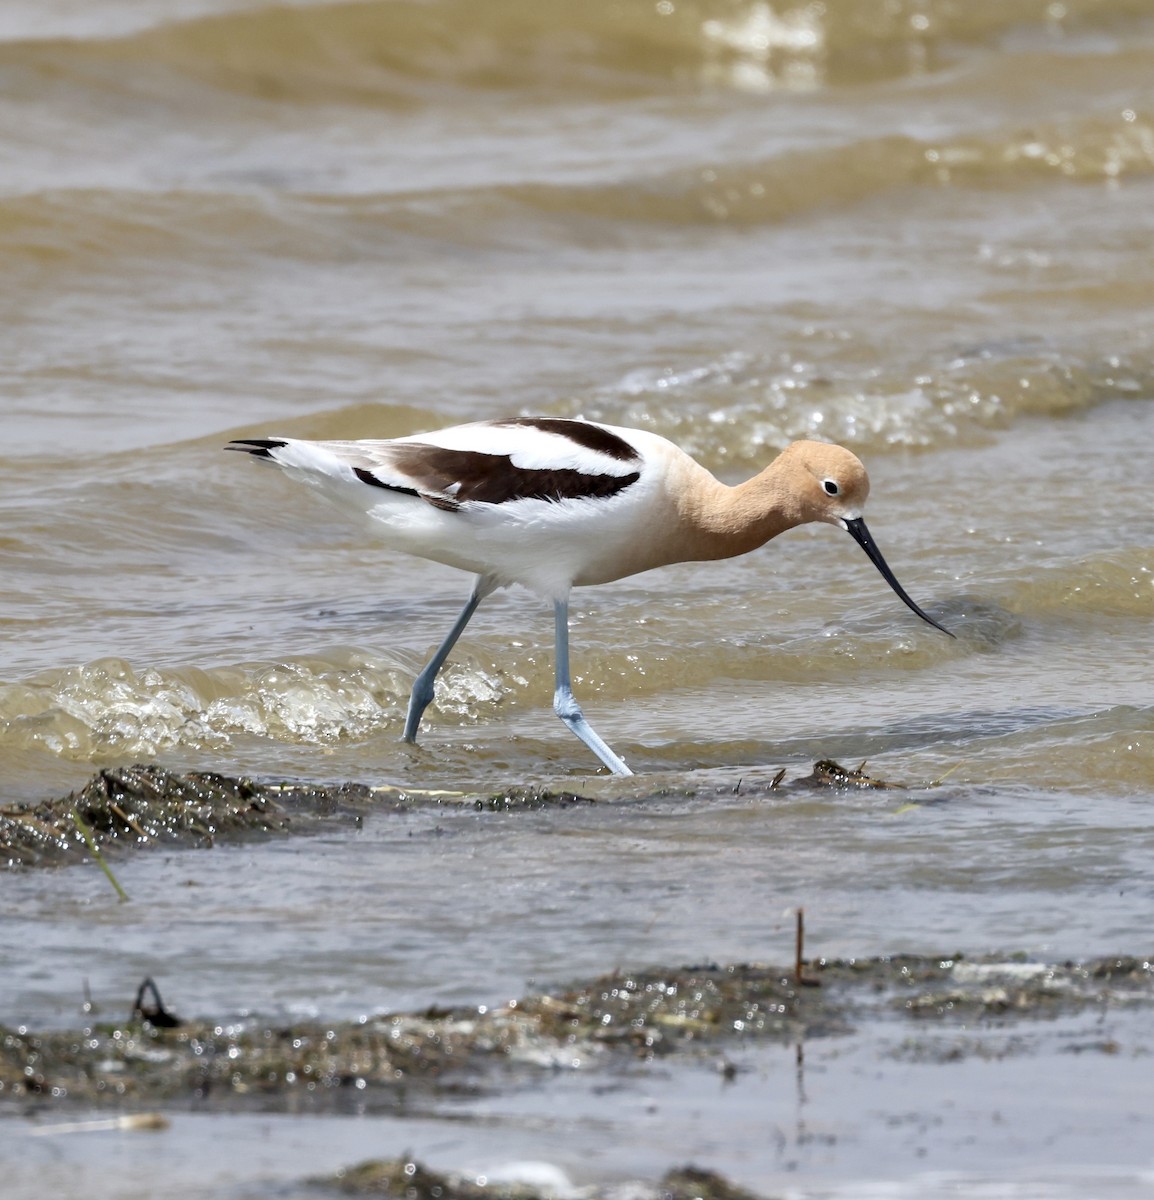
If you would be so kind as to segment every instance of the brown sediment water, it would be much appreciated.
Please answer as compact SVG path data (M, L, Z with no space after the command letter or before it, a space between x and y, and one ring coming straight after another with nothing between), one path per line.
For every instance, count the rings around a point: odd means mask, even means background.
M267 822L308 821L310 837L215 838L196 818L163 847L134 810L110 814L108 858L130 899L122 904L92 863L0 874L0 1025L47 1032L82 1028L81 1005L120 1006L147 975L188 1020L349 1022L434 1006L493 1005L628 964L790 961L799 906L811 956L1023 953L1036 965L1144 953L1154 898L1154 703L1149 646L1154 604L1152 241L1154 202L1154 16L1148 0L822 0L671 0L644 4L366 0L260 5L244 0L6 0L0 37L0 811L25 813L135 762L267 783L363 787L333 819L269 805ZM656 1075L599 1092L576 1075L454 1115L400 1117L385 1133L342 1117L267 1128L268 1158L249 1118L191 1114L157 1135L172 1196L217 1195L409 1152L441 1170L562 1156L576 1183L662 1176L692 1157L756 1192L850 1193L862 1179L897 1197L966 1185L1128 1195L1148 1186L1148 1109L1123 1103L1146 1043L1112 1000L1113 1034L1093 1036L1084 1012L1002 1063L997 1038L951 1066L948 1046L873 1070L874 1038L807 1046L805 1100L779 1086L795 1048L762 1049L730 1086L681 1066L663 1104ZM470 581L444 567L385 555L366 528L219 448L231 436L382 437L520 413L588 417L668 435L730 483L752 474L797 436L844 441L868 464L870 529L910 596L959 636L951 642L904 610L850 540L831 528L794 531L749 557L636 577L573 595L573 684L592 721L638 776L609 781L552 715L551 615L537 598L511 590L487 599L446 668L416 749L398 740L412 676L455 618ZM110 1195L145 1159L128 1148L57 1151L59 1194ZM897 788L777 789L829 758ZM554 806L395 803L414 793L482 797L572 793L595 803ZM51 1158L5 1180L15 1200L45 1193ZM196 1148L210 1137L235 1183L222 1182ZM979 1097L1007 1096L1001 1127ZM0 1122L0 1139L24 1139L16 1117Z

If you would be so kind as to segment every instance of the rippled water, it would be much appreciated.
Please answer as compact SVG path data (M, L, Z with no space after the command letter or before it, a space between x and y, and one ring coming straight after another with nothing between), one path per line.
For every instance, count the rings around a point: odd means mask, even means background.
M637 5L375 0L261 7L238 0L8 0L0 16L0 738L6 802L63 794L101 765L143 760L237 772L455 789L558 782L616 802L546 818L371 820L364 833L198 854L146 852L119 865L135 903L120 910L95 870L6 876L0 1022L69 1023L84 978L111 1002L151 972L184 1011L346 1014L447 1000L485 1001L624 961L788 957L791 907L803 903L823 953L1019 949L1049 957L1143 949L1152 911L1154 512L1149 497L1154 387L1154 13L1148 0L834 0L791 6L741 0ZM278 476L219 452L229 436L383 437L516 412L580 415L662 432L731 482L754 472L799 435L846 442L871 468L870 528L909 593L959 636L951 643L904 610L851 542L831 529L796 531L748 558L637 577L574 596L575 687L596 727L639 774L624 784L595 779L592 756L551 716L551 614L527 593L498 593L483 606L445 673L417 750L397 741L412 675L449 626L470 584L444 567L387 556L367 531ZM890 793L789 802L734 794L828 755L919 789L909 810Z

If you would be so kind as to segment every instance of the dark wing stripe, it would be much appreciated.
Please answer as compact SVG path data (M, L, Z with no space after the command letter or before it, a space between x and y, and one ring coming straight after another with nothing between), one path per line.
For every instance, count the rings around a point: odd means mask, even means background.
M225 449L246 452L257 458L272 458L271 451L286 445L285 441L277 439L235 439L226 444Z
M600 426L582 421L557 418L513 418L492 422L499 427L529 427L564 437L583 448L593 451L622 462L640 462L641 458L637 450L621 437Z
M456 493L457 499L497 504L524 499L557 502L568 499L608 498L630 486L641 477L638 471L625 476L607 475L589 475L573 469L523 469L513 466L507 456L500 456L493 471L486 477L461 487Z
M386 490L419 498L425 501L434 507L447 511L457 511L461 505L451 498L439 495L427 495L414 488L390 484L379 479L368 470L360 468L353 468L355 476L365 483Z
M379 479L368 470L361 468L353 468L354 473L364 484L416 497L422 494L415 488L400 486L387 483Z
M451 511L468 502L497 504L526 499L553 502L569 499L608 498L637 482L640 472L625 475L589 474L570 468L544 469L525 469L514 466L509 456L457 450L421 443L394 443L389 449L390 465L397 474L412 481L415 487L405 487L383 482L370 471L354 467L357 477L372 485L417 496L436 507Z

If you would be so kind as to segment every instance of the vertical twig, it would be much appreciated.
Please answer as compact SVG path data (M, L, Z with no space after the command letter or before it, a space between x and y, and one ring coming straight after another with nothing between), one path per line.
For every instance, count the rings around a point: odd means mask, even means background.
M71 814L78 829L89 850L113 886L122 902L127 902L130 898L121 886L96 845L91 833L79 814L78 806L74 805Z
M798 907L796 914L795 961L795 984L800 987L803 983L804 945L804 907Z

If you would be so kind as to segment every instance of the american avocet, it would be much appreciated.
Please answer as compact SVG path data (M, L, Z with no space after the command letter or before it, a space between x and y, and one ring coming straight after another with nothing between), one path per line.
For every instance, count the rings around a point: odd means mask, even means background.
M809 441L792 443L756 477L735 487L726 486L671 442L653 433L578 420L552 418L518 418L469 424L394 440L314 442L288 438L238 439L227 446L270 461L332 499L367 514L386 543L395 549L475 573L475 585L457 621L412 686L403 738L413 743L437 674L481 601L496 588L518 582L553 602L555 622L555 712L614 775L632 774L587 722L571 690L568 637L568 604L571 587L600 584L671 563L727 558L751 551L788 529L813 521L835 525L849 531L902 601L924 621L949 634L907 596L870 536L860 512L870 490L866 471L856 455L839 446Z

